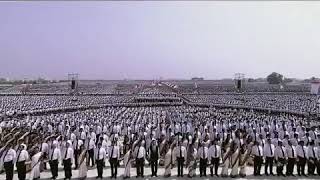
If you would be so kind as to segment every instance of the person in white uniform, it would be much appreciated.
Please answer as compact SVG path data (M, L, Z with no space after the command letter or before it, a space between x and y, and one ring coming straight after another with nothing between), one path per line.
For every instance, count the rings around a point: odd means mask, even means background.
M52 146L49 152L49 160L50 168L52 176L52 179L56 179L58 176L58 168L59 162L61 159L61 152L59 148L57 147L57 143L53 142L55 143L52 143Z
M106 150L102 147L102 143L98 143L98 147L96 153L97 151L96 155L96 159L97 169L98 174L97 178L101 178L102 180L103 176L103 170L104 162L106 158Z
M16 160L16 164L18 175L18 179L21 180L25 180L26 178L26 162L30 160L29 155L30 154L26 151L27 147L25 144L21 144L19 148L18 154Z
M9 143L6 147L4 153L3 159L5 172L6 174L6 180L11 180L13 179L14 169L14 161L16 158L16 152L13 148L13 147L12 143Z
M74 152L72 148L72 142L69 140L68 139L66 146L66 150L63 161L64 168L65 174L65 180L69 179L70 180L72 176L72 161L74 156Z

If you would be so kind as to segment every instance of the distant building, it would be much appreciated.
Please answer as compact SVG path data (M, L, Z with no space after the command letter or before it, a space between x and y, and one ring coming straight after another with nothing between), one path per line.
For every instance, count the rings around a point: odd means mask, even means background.
M310 93L314 95L316 95L320 94L319 92L320 88L320 81L318 80L313 80L311 83L311 88Z
M201 77L194 77L190 80L195 81L203 81L205 79Z

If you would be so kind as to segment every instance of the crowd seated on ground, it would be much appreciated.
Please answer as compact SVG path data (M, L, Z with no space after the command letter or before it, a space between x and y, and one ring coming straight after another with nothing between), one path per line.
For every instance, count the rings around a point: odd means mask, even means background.
M40 94L35 94L29 93L26 95L17 94L17 95L6 96L2 94L0 97L0 115L9 111L19 112L62 107L60 108L82 105L94 105L118 103L131 102L135 103L134 99L149 97L149 99L139 101L139 103L154 102L158 99L162 101L168 97L178 97L185 101L192 103L217 104L232 105L238 105L261 108L269 108L281 110L287 110L299 112L314 113L317 111L317 100L316 96L312 96L307 93L298 93L306 89L304 85L298 86L288 86L284 87L290 92L283 93L275 91L271 93L263 91L273 91L272 85L260 84L251 85L246 88L249 92L239 93L232 92L235 88L232 84L226 85L215 85L201 84L196 88L189 85L183 86L179 85L178 89L183 89L184 93L192 89L197 93L184 94L164 84L159 83L154 85L147 84L139 85L132 83L106 84L90 83L79 85L79 92L77 96L73 96L66 92L63 94L58 94L65 91L67 87L66 84L51 84L30 86L31 92L37 92ZM201 92L220 92L215 94L207 94ZM249 91L257 91L254 93ZM49 93L48 95L41 93Z
M261 94L255 95L249 94L243 95L245 94L227 94L225 95L189 95L185 96L192 102L197 103L220 104L239 105L255 107L268 108L283 110L288 110L300 112L317 112L317 97L312 95L290 94Z
M178 86L177 91L182 94L196 93L197 94L206 94L225 93L230 93L239 92L235 85L236 84L196 84L198 85L192 84L182 84ZM270 92L289 92L302 93L306 93L310 92L310 85L300 84L302 85L283 85L285 86L276 85L264 84L266 83L260 84L246 83L243 87L242 91L253 93Z
M62 108L66 107L83 105L86 106L90 105L111 104L117 103L128 102L131 98L131 96L60 96L55 96L0 96L0 114L4 114L9 111L13 111L17 113L27 111L54 108Z

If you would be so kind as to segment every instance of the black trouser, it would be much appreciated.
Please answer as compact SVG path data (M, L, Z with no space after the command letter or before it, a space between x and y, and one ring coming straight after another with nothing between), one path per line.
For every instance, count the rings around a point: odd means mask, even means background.
M308 174L310 175L314 175L316 166L315 162L316 164L316 159L314 158L310 158L308 162Z
M16 164L18 175L18 179L21 180L25 180L26 178L26 168L25 161L19 161L21 162L17 162Z
M53 178L57 178L58 176L58 164L59 164L58 160L51 160L50 162L49 160L50 168L52 175Z
M320 177L320 161L318 160L316 164L317 169L317 173Z
M211 161L212 166L210 166L210 173L212 177L213 175L213 167L215 171L214 174L217 175L218 175L219 161L221 160L218 158L212 158Z
M140 177L144 176L144 158L136 158L136 167L137 177L142 176Z
M277 173L277 175L283 175L283 171L284 163L282 162L286 161L282 158L279 158L278 161L283 163L281 164L282 165L278 164L276 169Z
M183 168L184 158L183 157L181 158L177 158L177 163L178 177L181 176L183 176Z
M14 167L13 161L8 161L10 162L4 162L4 167L6 175L6 180L11 180L13 179Z
M71 165L72 167L71 159L66 159L68 160L63 160L65 174L65 178L71 179L72 175L72 170Z
M44 162L43 163L44 170L47 170L47 164L48 163ZM45 151L44 153L44 159L47 159L48 157L48 155Z
M206 176L207 161L209 160L200 158L200 168L199 166L200 170L200 177L205 176Z
M268 174L268 166L269 168L269 173L272 174L273 174L273 164L274 158L272 157L266 157L265 168L265 174Z
M150 163L151 168L152 176L157 176L158 164L158 160L151 160Z
M297 170L299 177L301 175L305 175L305 168L306 162L306 158L298 157Z
M89 156L89 166L90 164L90 159L92 163L92 167L93 166L95 165L94 156L94 149L90 149L88 152Z
M263 160L262 156L255 156L254 159L254 175L260 175L261 173L261 169L263 161Z
M286 170L286 175L293 175L294 166L296 159L294 158L288 158L288 162Z
M109 162L110 162L111 170L111 177L117 177L117 172L118 162L117 158L111 158Z
M102 178L103 176L103 167L104 161L102 160L96 160L97 167L98 177Z
M79 154L80 154L79 150L75 149L74 152L75 168L76 169L78 169L79 164L78 163Z

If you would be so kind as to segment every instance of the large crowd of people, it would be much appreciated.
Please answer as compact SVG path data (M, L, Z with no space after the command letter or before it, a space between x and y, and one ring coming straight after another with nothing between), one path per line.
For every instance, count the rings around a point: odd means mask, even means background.
M145 177L145 169L150 168L152 177L156 176L171 177L175 168L179 177L205 177L209 176L224 177L244 177L248 175L259 176L310 176L315 177L320 175L320 122L308 116L285 112L265 111L217 106L210 106L214 104L239 105L305 112L316 111L317 101L316 96L298 93L276 94L278 93L246 94L231 93L204 95L199 94L183 95L166 85L132 86L132 83L119 86L113 86L127 93L115 95L80 94L74 95L63 94L41 95L0 95L0 172L3 171L7 180L12 180L15 175L19 180L28 179L40 179L44 169L50 170L53 179L57 178L59 174L64 174L65 179L77 178L86 180L88 169L96 168L98 178L102 178L109 174L114 178ZM48 109L96 105L112 105L90 108L65 110L50 112L44 112ZM122 165L124 169L123 174L119 174L118 169ZM248 172L248 166L253 166L253 174ZM165 170L161 175L158 171L159 167ZM34 111L43 110L38 113L21 113ZM136 168L136 173L132 175L131 168ZM65 172L58 172L62 165ZM89 89L91 86L82 86ZM105 168L110 165L110 170ZM131 103L129 107L126 103Z
M144 169L150 167L152 171L152 176L159 176L170 177L173 166L177 167L178 177L212 176L233 177L243 177L247 175L247 168L250 164L254 166L254 175L303 176L313 176L320 175L320 129L319 122L303 117L287 114L277 114L231 109L202 108L189 106L141 107L113 107L35 116L29 116L19 119L12 119L1 122L1 164L6 174L6 179L12 179L14 166L16 167L19 179L35 179L40 178L42 169L50 169L53 179L58 178L58 164L63 163L65 178L78 177L85 180L89 166L97 168L97 178L104 178L106 163L111 165L110 175L115 178L122 176L116 172L119 165L123 165L125 169L123 177L128 178L133 176L144 177ZM157 174L158 166L165 169L164 174ZM130 174L130 168L136 168L136 174ZM72 168L78 169L78 174L72 174ZM201 174L195 174L198 167ZM277 172L272 172L275 165ZM27 170L31 170L27 177ZM295 168L297 173L293 174ZM264 163L264 169L261 168Z
M32 111L37 110L44 110L54 108L58 108L73 107L81 105L83 106L119 103L123 102L127 102L133 97L129 96L84 96L62 95L36 96L32 95L28 96L20 96L22 95L14 96L0 96L0 114L7 114L12 112L17 113Z
M238 92L238 90L235 84L231 82L232 83L224 83L226 84L218 83L210 83L203 81L204 82L199 81L201 82L189 83L181 83L177 82L178 86L177 91L178 91L183 94L197 93L200 94L213 94L229 92L229 93L234 92ZM299 93L303 93L310 92L310 85L308 84L290 85L272 85L265 83L244 83L242 87L242 90L248 92L284 92Z
M199 103L218 104L239 105L254 107L267 108L283 110L289 110L298 112L317 113L318 107L317 96L308 94L221 94L217 95L189 95L185 96L192 102Z

